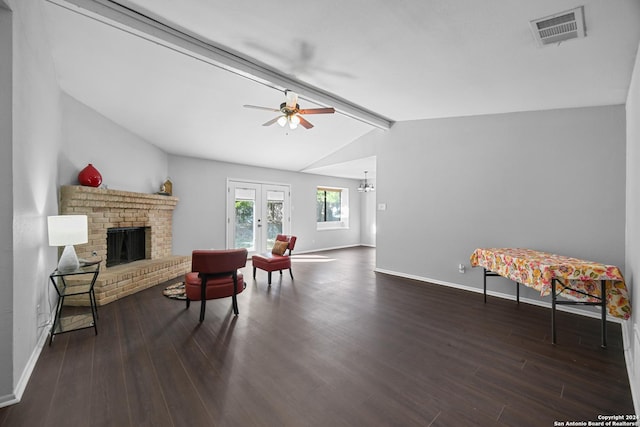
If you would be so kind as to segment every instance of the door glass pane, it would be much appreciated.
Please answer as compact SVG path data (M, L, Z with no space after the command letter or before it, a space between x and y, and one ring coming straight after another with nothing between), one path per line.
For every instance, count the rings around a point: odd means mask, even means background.
M281 191L267 191L267 248L272 248L277 235L283 233L284 203L285 194Z
M255 196L256 192L254 189L240 188L236 188L235 195L235 243L234 248L245 248L251 251L255 250L255 241L256 237L255 228L256 209Z
M250 254L267 251L272 248L277 234L288 234L290 226L290 188L284 185L250 182L228 181L231 196L228 200L227 213L227 248L246 248Z

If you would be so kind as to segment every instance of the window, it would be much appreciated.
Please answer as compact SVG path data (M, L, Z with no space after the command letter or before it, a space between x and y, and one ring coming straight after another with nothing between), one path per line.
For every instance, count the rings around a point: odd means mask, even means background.
M316 215L317 229L325 229L348 228L348 189L338 188L318 187L317 192Z

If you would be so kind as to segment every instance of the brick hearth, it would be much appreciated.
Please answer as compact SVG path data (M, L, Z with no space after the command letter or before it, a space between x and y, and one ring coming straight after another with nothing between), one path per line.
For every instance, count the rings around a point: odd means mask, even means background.
M75 246L78 257L89 260L97 258L101 260L101 272L96 282L95 289L97 304L102 305L184 274L191 269L190 256L172 255L172 215L178 201L177 197L79 186L62 186L60 192L60 214L84 214L88 215L89 240L87 244ZM106 268L107 242L107 229L114 227L148 227L146 234L146 259ZM69 300L70 304L84 305L86 300Z

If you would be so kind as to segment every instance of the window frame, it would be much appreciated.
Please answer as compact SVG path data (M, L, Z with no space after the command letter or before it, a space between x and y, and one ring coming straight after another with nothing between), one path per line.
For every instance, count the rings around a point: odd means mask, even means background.
M324 199L325 211L327 202L326 197L326 192L328 191L340 193L340 221L318 221L318 213L316 208L316 229L319 231L325 230L348 229L349 227L349 188L318 185L316 188L316 203L318 199L318 193L323 190L325 193Z

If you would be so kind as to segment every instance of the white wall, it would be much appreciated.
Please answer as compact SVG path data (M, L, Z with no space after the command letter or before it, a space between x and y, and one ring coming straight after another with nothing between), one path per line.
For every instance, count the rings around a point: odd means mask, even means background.
M91 162L103 177L102 185L112 189L145 193L154 193L159 191L161 184L167 179L168 158L165 152L134 134L121 127L67 94L63 92L62 105L63 120L62 125L63 146L58 161L60 170L59 185L78 185L77 177L79 172Z
M247 180L291 185L292 231L298 238L296 245L296 252L356 245L360 244L360 202L357 191L358 181L317 175L284 171L176 156L169 156L169 174L173 183L173 195L180 199L174 212L173 235L173 253L185 255L190 254L193 249L204 248L224 248L226 244L226 220L225 208L227 191L226 187L227 179ZM352 213L348 230L316 231L316 186L336 186L350 189L350 208Z
M48 290L48 274L56 266L57 250L47 246L46 216L57 212L57 199L56 194L57 170L56 159L60 144L60 124L59 93L45 29L41 2L9 0L8 4L13 12L13 94L12 125L13 129L12 152L3 147L3 153L12 153L12 178L5 181L5 192L12 192L12 237L13 251L9 258L13 271L1 271L2 280L14 280L6 285L13 287L13 318L9 324L2 323L0 335L6 336L8 327L12 329L12 364L1 365L0 404L5 404L20 396L37 358L39 346L47 331L46 323L49 319ZM9 214L3 202L2 209L3 222ZM11 373L11 383L7 384L7 372ZM3 349L2 362L6 356Z
M387 135L387 143L381 143L377 161L377 203L387 203L387 211L377 211L377 268L441 282L477 288L482 288L482 269L468 269L466 274L458 274L458 263L469 265L469 257L476 247L527 247L617 265L624 270L625 196L625 114L623 106L601 107L518 113L396 123ZM497 278L490 281L490 289L514 295L513 283ZM521 295L526 298L541 299L535 290L527 288Z
M640 165L640 47L639 46L626 106L627 130L627 151L626 164L627 168L626 185L626 261L625 278L632 294L631 300L633 313L631 319L624 325L626 342L624 347L629 349L626 355L630 381L634 397L634 402L636 413L640 413L640 324L639 313L637 307L640 302Z
M13 234L12 229L13 207L12 191L1 191L0 196L0 331L0 395L0 403L13 393L13 280ZM0 0L0 59L0 118L0 182L6 183L5 190L12 190L12 62L12 20L11 13L4 7L4 3Z

